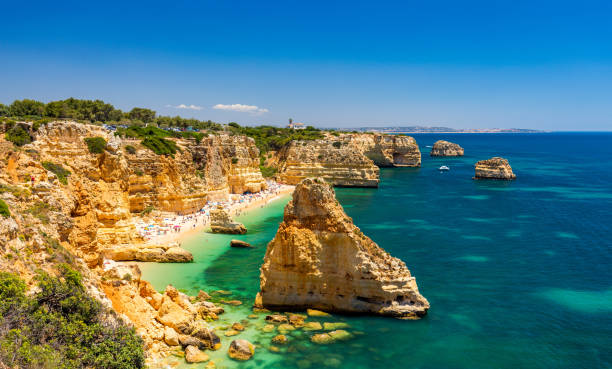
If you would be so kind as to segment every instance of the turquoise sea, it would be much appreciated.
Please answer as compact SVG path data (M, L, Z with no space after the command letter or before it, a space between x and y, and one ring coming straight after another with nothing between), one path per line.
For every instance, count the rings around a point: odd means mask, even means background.
M247 338L258 345L254 358L246 363L232 362L225 354L231 338L222 337L223 349L210 355L219 368L477 368L612 368L612 133L548 133L544 134L415 134L423 154L422 168L381 169L381 186L377 189L340 188L336 190L339 201L363 232L391 254L404 260L417 280L421 292L431 303L429 314L420 321L403 321L390 318L359 316L336 316L318 320L347 322L355 338L327 346L312 345L309 341L310 332L295 331L289 334L290 341L278 354L268 351L270 337L278 333L262 333L263 316L250 320L247 331L236 337ZM281 220L287 196L264 208L251 211L240 219L248 226L249 234L239 237L255 245L254 250L231 249L228 244L232 236L203 234L188 239L183 244L194 254L195 262L190 264L147 264L142 266L144 277L161 291L168 282L187 292L229 290L243 305L229 310L216 325L220 327L246 318L259 285L259 269L267 243L272 239ZM508 159L518 177L514 182L472 180L474 162L499 155ZM463 146L467 154L461 158L429 158L429 147L438 139L447 139ZM450 166L450 172L439 173L439 165ZM216 294L214 299L229 298Z

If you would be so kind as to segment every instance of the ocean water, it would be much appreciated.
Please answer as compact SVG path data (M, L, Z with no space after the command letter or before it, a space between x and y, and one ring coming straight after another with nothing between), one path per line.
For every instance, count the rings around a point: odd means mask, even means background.
M377 189L336 188L337 198L363 232L391 254L404 260L416 279L421 292L430 301L431 309L425 318L415 322L378 317L336 315L320 320L347 322L354 337L350 340L320 347L309 342L310 332L294 331L289 334L290 341L278 354L268 351L270 338L278 333L262 333L263 315L248 321L248 330L236 337L249 339L258 345L254 358L248 362L238 363L227 358L226 350L232 338L223 337L223 326L245 318L259 286L259 269L267 243L274 235L288 197L276 201L266 208L254 210L242 218L250 232L237 238L253 243L253 250L231 249L228 244L232 236L204 234L185 241L185 246L194 253L195 262L190 264L143 264L144 277L161 290L170 283L187 292L228 290L245 304L230 310L217 324L224 346L210 355L219 368L514 368L612 368L612 133L556 133L552 134L421 134L415 136L423 153L422 168L381 169L381 186ZM517 176L517 181L472 181L474 162L493 156L507 157ZM437 139L446 139L463 145L467 154L461 158L429 158L429 148ZM446 164L452 170L440 173L436 168ZM225 298L216 293L215 300Z

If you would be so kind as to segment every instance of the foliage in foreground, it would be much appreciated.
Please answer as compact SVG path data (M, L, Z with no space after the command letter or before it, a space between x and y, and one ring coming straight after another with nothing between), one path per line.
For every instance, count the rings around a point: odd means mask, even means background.
M89 152L93 154L98 154L103 153L106 147L107 143L105 139L101 137L89 137L84 139L88 147Z
M86 293L80 274L66 264L59 264L60 277L56 278L41 272L37 278L39 291L31 295L26 295L26 284L12 273L0 272L0 361L9 367L30 368L82 368L82 367L119 369L140 368L144 367L144 357L142 341L133 330L121 324L112 323L104 320L104 308Z
M49 171L50 171L55 174L60 182L61 183L65 185L68 183L67 178L71 173L69 170L65 169L62 165L53 163L48 161L45 161L41 163L44 168Z

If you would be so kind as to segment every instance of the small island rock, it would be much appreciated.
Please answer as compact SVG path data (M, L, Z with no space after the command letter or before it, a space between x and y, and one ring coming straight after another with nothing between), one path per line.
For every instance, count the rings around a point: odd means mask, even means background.
M244 241L234 239L230 241L230 247L241 248L250 248L254 247L250 244Z
M475 174L474 179L488 179L509 180L513 180L517 177L513 172L511 167L506 159L499 157L494 157L490 159L478 161L475 165Z
M214 233L237 234L243 234L247 233L246 227L241 223L236 222L232 220L228 212L221 206L217 207L217 208L210 211L211 232Z
M457 144L443 140L440 140L435 142L429 156L464 156L464 149Z
M285 208L284 217L275 237L268 245L261 270L260 289L255 301L256 306L279 310L291 310L311 308L348 313L368 313L398 317L420 317L426 314L430 303L419 293L416 281L403 261L391 256L358 229L336 199L333 188L322 179L308 179L304 180L295 188L292 199Z

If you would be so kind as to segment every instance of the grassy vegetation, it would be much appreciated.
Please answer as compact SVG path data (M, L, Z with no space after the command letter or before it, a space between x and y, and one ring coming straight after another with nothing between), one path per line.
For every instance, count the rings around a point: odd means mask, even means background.
M147 137L140 143L144 146L148 148L158 155L168 155L173 156L177 152L178 148L175 142L173 141L158 137Z
M32 137L30 136L28 127L24 125L20 124L16 124L11 127L5 134L5 138L12 143L17 146L22 146L28 144L32 142Z
M139 214L142 216L150 214L155 209L152 205L148 205L150 206L145 207L141 213Z
M98 368L120 369L140 368L144 366L143 342L133 330L121 324L114 324L104 318L108 311L98 302L88 295L82 283L82 277L77 271L65 264L59 264L59 278L41 272L37 278L38 290L32 294L26 295L26 285L18 276L0 271L0 362L11 368Z
M49 214L52 209L49 204L41 201L38 201L25 211L38 219L44 224L48 224L50 219Z
M149 137L168 138L170 137L175 138L194 139L198 144L207 135L200 132L183 132L169 131L153 126L142 127L136 125L132 125L126 128L118 128L115 134L122 137L142 139Z
M277 173L277 169L273 167L268 167L261 165L260 166L260 170L263 177L268 178L272 177Z
M272 150L278 150L293 140L309 140L322 139L324 136L321 130L309 126L305 129L301 130L296 130L288 128L282 128L270 126L248 127L242 127L235 123L229 123L229 129L235 134L245 135L254 139L262 155Z
M9 218L11 215L10 211L8 207L8 206L4 200L0 199L0 216L4 217L5 218Z
M106 147L107 143L105 139L101 137L89 137L84 139L88 147L89 152L93 154L98 154L103 153Z
M136 153L136 150L134 146L128 145L126 147L125 145L125 150L127 153L132 155Z
M10 193L18 199L23 200L27 199L30 195L31 194L29 190L21 187L2 184L0 184L0 194L5 192Z
M45 169L54 173L62 184L67 185L68 181L67 177L71 175L71 172L59 164L57 164L50 162L46 161L41 163Z

